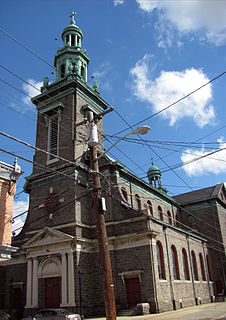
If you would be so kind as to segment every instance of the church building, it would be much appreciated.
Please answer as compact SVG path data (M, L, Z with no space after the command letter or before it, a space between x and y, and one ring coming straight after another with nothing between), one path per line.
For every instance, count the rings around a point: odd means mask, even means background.
M87 81L89 58L82 46L83 33L75 22L73 13L70 24L62 31L63 48L59 48L54 58L54 65L56 69L56 80L51 83L45 76L40 94L32 99L37 108L36 148L32 174L26 178L25 190L30 196L28 215L22 230L14 240L13 245L19 248L7 265L5 310L12 309L16 320L19 311L26 316L41 308L63 308L89 316L104 315L104 301L101 277L93 202L89 147L87 141L86 125L88 112L92 112L98 128L98 154L104 152L103 121L102 117L111 107L101 96L96 82L91 86ZM161 171L152 163L147 173L148 183L128 171L122 163L104 155L99 161L101 191L106 203L105 217L115 294L117 314L129 309L133 313L156 313L214 301L216 295L223 292L225 285L225 257L222 252L225 247L225 224L226 194L224 184L171 198L161 184ZM197 221L204 221L211 225L209 228Z

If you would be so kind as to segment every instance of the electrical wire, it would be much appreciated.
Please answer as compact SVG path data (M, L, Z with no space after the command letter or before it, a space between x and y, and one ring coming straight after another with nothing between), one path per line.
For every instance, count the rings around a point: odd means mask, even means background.
M191 92L187 95L178 100L172 104L162 109L156 113L133 125L134 126L139 124L147 120L171 107L177 103L178 103L192 94L196 92L205 86L209 84L219 78L225 74L225 72L223 72L223 73L219 75L205 84L195 90ZM31 50L25 46L17 40L8 34L7 32L0 28L0 31L15 41L24 48L47 64L52 67L52 66L38 55L36 54ZM124 130L119 132L120 133L126 131L127 129ZM169 169L173 171L168 165ZM186 183L189 188L190 186ZM157 155L157 154L155 151L154 153ZM164 159L159 158L162 160ZM186 181L181 180L184 182ZM179 176L178 177L181 179Z
M13 72L7 68L3 66L0 63L0 67L7 71L7 72L11 74L22 81L27 84L41 93L43 92L37 87L36 87ZM1 81L18 91L27 96L31 98L34 98L16 87L12 85L6 81L2 79L0 79ZM71 121L76 124L77 124L76 121L71 118L65 117L67 119ZM53 99L53 97L47 93L43 94L49 98ZM54 97L54 101L58 103L61 103L61 101L55 98ZM82 117L80 116L82 115L76 112L76 115L78 115L78 117ZM55 110L56 114L58 113ZM51 117L46 116L49 118ZM40 115L43 116L45 115Z
M150 119L168 109L177 104L183 100L187 98L203 88L211 83L215 81L221 77L225 75L226 71L223 72L210 80L201 86L179 99L169 105L165 107L159 111L144 119L132 125L127 128L116 133L115 135L121 134L122 133L129 129L129 128L134 127ZM123 117L122 118L123 120Z
M1 28L0 27L0 32L1 32L11 39L17 43L29 52L35 56L43 62L47 64L49 66L55 70L55 67L49 63L44 59L33 51L24 45L8 33L4 30Z
M189 189L193 190L190 185L173 170L163 158L159 156L157 152L147 144L145 143L143 138L139 135L138 135L140 139L160 160L175 174ZM129 128L133 129L134 125L132 126L122 117L118 111L114 109L114 110L119 117L126 123Z

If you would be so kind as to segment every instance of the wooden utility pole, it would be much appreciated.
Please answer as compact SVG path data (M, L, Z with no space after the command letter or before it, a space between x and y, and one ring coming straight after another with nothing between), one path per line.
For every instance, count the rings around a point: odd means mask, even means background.
M90 166L92 170L92 179L94 187L93 194L93 202L96 224L96 228L98 243L100 263L102 279L104 294L105 308L106 316L106 320L116 320L116 311L115 302L114 287L112 273L110 257L108 246L107 236L106 229L105 221L103 209L101 205L101 198L102 200L101 192L101 188L99 176L99 169L97 155L97 146L90 146ZM88 121L90 124L94 123L93 115L93 111L88 111Z

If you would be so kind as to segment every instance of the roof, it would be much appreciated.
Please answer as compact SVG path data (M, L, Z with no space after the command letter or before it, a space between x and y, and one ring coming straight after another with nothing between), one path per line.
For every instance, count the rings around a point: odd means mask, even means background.
M214 186L209 187L186 193L174 196L173 199L180 203L186 203L195 201L202 200L210 198L217 198L221 190L224 185L225 184L221 183Z

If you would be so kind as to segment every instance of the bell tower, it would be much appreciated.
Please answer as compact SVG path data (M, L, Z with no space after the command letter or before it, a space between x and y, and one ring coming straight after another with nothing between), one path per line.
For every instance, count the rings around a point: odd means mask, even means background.
M86 129L86 115L89 110L93 112L98 128L99 152L103 152L103 132L102 115L109 106L107 102L102 99L96 82L91 86L87 80L87 72L89 61L87 53L82 47L83 34L80 28L76 24L74 19L75 11L70 16L70 24L63 30L62 34L63 46L58 49L54 59L54 64L56 71L56 78L54 82L50 82L47 76L44 79L40 94L31 100L36 105L37 111L36 148L32 174L26 178L25 191L30 194L30 208L24 228L26 232L46 226L54 226L66 223L74 223L77 218L75 211L75 203L69 206L65 214L64 208L66 204L76 198L82 189L76 181L83 181L86 185L86 181L90 178L89 167L89 162L87 156L88 147ZM71 189L70 193L62 193L67 187ZM40 216L44 218L36 222L34 221Z

